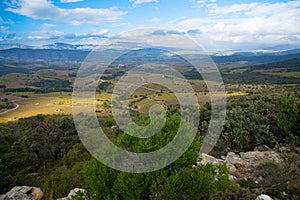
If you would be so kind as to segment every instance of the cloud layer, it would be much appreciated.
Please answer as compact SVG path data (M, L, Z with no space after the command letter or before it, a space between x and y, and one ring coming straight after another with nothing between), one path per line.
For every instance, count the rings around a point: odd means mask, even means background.
M59 2L64 3L71 3L84 1L82 0L62 0Z
M105 9L85 8L64 9L56 6L49 1L45 0L21 0L17 2L16 1L15 5L8 8L5 10L15 13L28 17L35 19L44 20L52 20L60 22L64 22L69 23L73 25L90 24L97 25L109 21L114 21L118 20L122 16L126 14L126 12L120 11L114 7ZM69 2L73 0L63 0L66 2Z
M57 41L79 43L88 41L93 43L93 40L97 41L110 36L108 33L113 34L138 28L153 27L157 27L158 31L153 32L152 35L157 36L171 36L187 34L191 36L201 44L210 48L241 48L267 46L282 44L300 44L300 0L294 0L288 1L278 0L275 2L266 3L258 1L251 3L226 3L222 6L221 2L216 0L186 0L190 3L187 7L185 2L178 0L174 0L174 6L163 1L157 0L128 0L118 4L122 9L115 7L111 7L112 3L97 3L86 0L60 0L61 3L72 3L81 1L80 5L88 5L93 7L75 7L77 4L61 4L57 1L45 0L10 0L5 10L20 15L35 19L36 27L31 28L27 33L23 34L11 28L18 24L3 15L3 20L0 16L0 35L3 40L12 40L22 38L44 40L48 42ZM107 8L98 8L99 4L106 5ZM155 5L149 4L155 2ZM178 9L181 11L177 14Z
M209 4L207 7L209 14L207 18L192 18L178 21L168 26L175 27L181 30L185 30L200 42L205 43L210 41L211 45L221 43L225 45L230 43L235 44L255 45L262 44L275 44L300 42L300 28L299 24L300 16L300 1L288 1L290 2L274 3L259 3L239 4L235 4L228 6L220 7L216 4Z
M158 2L160 1L158 0L130 0L131 3L132 1L134 6L145 3Z

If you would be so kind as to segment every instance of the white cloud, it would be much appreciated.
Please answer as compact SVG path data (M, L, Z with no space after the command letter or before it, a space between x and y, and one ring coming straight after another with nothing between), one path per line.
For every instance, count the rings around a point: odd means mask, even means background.
M210 15L205 18L196 18L180 20L174 23L168 24L168 28L178 28L192 34L200 43L205 43L210 45L221 44L238 44L241 46L266 44L273 45L284 43L300 43L300 28L299 24L300 14L300 1L288 1L290 2L274 3L261 3L235 4L228 6L220 7L216 5L208 7L207 8Z
M31 33L33 34L28 36L27 35L26 40L29 44L40 45L52 43L61 42L71 44L91 44L95 45L103 43L107 38L108 30L106 29L102 29L104 30L99 30L91 32L85 33L80 34L70 33L65 34L61 32L56 33L55 35L53 30L51 34L42 33L38 34L37 32Z
M10 19L9 18L6 22L0 15L0 24L3 25L1 24L5 25L3 24L9 25L13 25L14 23L15 22Z
M209 8L210 7L214 7L216 4L217 0L190 0L190 2L191 2L193 6L192 7L199 9L203 9L205 7Z
M60 0L61 3L69 3L80 2L84 0Z
M194 4L195 7L200 8L204 7L205 3L206 5L207 0L190 0L190 2Z
M0 26L0 32L4 33L8 33L8 29L10 29L6 26Z
M101 30L95 31L90 34L92 35L107 35L109 31L107 29L103 29Z
M150 21L150 22L157 23L161 21L161 19L159 18L152 18Z
M34 34L34 36L30 36L30 37L34 38L32 37L43 38L57 38L61 37L64 33L61 31L55 29L55 25L53 24L45 23L43 24L42 24L39 30L31 32L30 34Z
M156 2L156 3L160 1L158 0L130 0L128 1L133 2L133 7L137 7L135 6L145 3L149 3Z
M119 11L114 7L105 9L83 8L66 9L60 8L56 6L49 1L45 0L20 0L14 7L10 7L5 10L35 19L46 20L52 20L56 21L69 23L73 25L79 25L84 23L97 25L107 21L116 21L122 16L126 14L126 12Z
M28 36L27 39L32 40L45 40L49 39L49 37L41 36Z
M260 4L257 3L253 3L249 4L234 4L230 6L222 7L214 6L212 10L210 10L210 13L216 14L220 14L224 15L228 14L233 13L244 11L248 11L254 8Z

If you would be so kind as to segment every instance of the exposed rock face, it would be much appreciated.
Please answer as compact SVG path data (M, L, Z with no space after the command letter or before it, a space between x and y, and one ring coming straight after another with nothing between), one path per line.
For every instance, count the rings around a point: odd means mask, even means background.
M226 165L229 169L230 175L233 180L234 178L235 177L240 178L247 177L251 175L251 171L258 165L267 161L272 161L277 163L281 163L284 161L280 158L280 154L276 152L272 151L250 151L252 152L247 152L245 153L241 152L240 155L236 154L232 152L229 152L226 157L224 156L220 159L215 158L206 154L202 154L200 157L203 159L199 162L197 162L197 166L202 165L209 163L215 164L217 165L226 163Z
M255 149L257 150L244 153L242 152L238 154L232 152L228 152L226 156L222 156L221 159L216 158L212 156L205 154L200 154L201 161L197 162L197 166L206 164L211 163L215 165L226 164L229 170L229 179L234 181L243 180L250 178L254 180L258 183L264 178L255 173L255 171L260 164L268 162L272 162L280 164L285 161L281 158L281 153L269 150L267 151L262 151L269 148L265 146L261 146ZM272 200L272 198L267 195L263 194L256 198L256 200Z
M2 195L0 196L0 200L41 200L43 196L43 193L40 188L24 186L17 186L13 188L8 192L4 195Z
M220 159L218 159L214 157L207 154L204 154L204 152L201 156L202 160L199 162L197 162L198 167L200 165L204 165L210 163L217 165L220 165L224 163L224 161Z

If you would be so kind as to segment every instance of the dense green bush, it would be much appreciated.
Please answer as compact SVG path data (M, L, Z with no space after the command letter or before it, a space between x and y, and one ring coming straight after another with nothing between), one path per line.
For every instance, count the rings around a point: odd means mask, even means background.
M300 100L298 99L275 95L255 94L232 99L228 102L227 109L227 115L223 131L218 143L217 149L224 149L227 151L241 152L242 151L251 151L257 146L263 144L267 145L272 148L276 146L288 143L291 147L300 145L299 135L298 134L299 128L296 122L300 118L296 102ZM200 124L204 125L209 123L209 121L204 120Z
M91 159L84 170L86 186L91 199L212 199L222 199L229 196L237 187L233 182L229 181L227 168L224 166L219 166L207 165L193 168L192 166L196 163L199 154L200 144L200 137L199 133L190 147L177 161L166 167L157 171L140 174L127 173L114 170L102 164L94 159ZM180 119L179 115L173 114L167 120L164 128L153 137L146 139L138 139L125 134L120 134L115 140L116 144L130 151L139 152L145 152L161 148L168 143L176 135Z
M39 116L19 120L19 121L0 125L0 173L4 173L0 182L0 193L5 193L14 186L19 185L33 185L43 187L44 171L40 169L46 167L46 169L53 167L53 163L57 162L61 158L68 153L79 140L71 116L49 116L37 115Z

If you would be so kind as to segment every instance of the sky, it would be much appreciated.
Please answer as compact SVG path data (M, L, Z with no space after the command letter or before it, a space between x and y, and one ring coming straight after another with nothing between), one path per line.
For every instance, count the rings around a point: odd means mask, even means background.
M237 49L258 48L292 44L300 45L300 0L287 1L283 0L259 0L255 1L245 0L3 0L0 4L0 44L22 44L35 46L61 42L72 44L101 44L105 39L113 37L121 32L150 27L154 27L158 29L154 34L173 35L187 35L195 40L207 49Z

